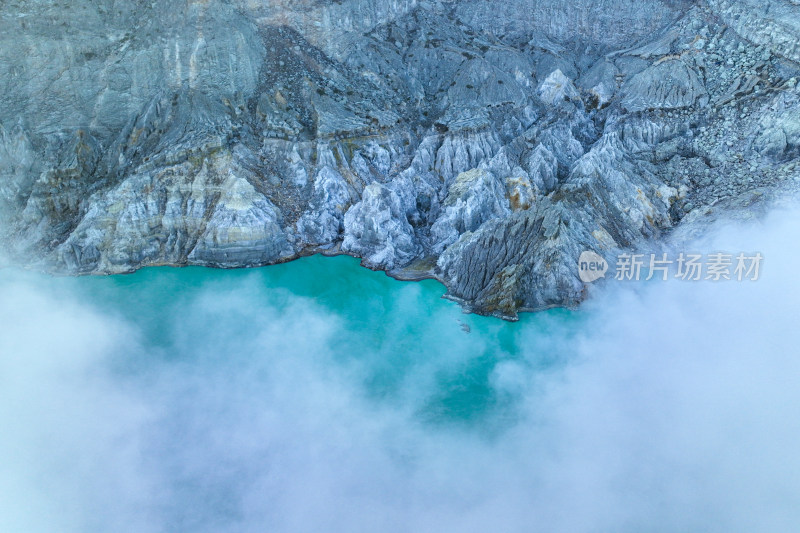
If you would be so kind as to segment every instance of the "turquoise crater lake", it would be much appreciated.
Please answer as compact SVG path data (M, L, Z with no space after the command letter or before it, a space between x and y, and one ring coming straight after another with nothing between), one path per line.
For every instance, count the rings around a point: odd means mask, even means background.
M374 400L420 402L418 395L400 398L405 386L417 380L427 381L424 405L417 405L419 416L434 422L465 422L490 427L513 410L513 402L495 393L490 378L498 363L520 360L524 348L527 361L546 368L566 355L552 342L556 331L568 336L581 316L576 312L560 309L534 314L525 314L515 323L464 313L457 304L442 298L445 288L436 281L403 282L361 267L356 259L347 256L327 257L316 255L285 264L255 269L222 270L197 267L160 267L143 269L133 274L103 277L48 278L46 284L56 290L68 290L79 295L85 304L132 324L153 359L180 360L185 364L208 362L208 347L215 346L214 364L224 366L248 358L270 358L269 349L247 354L260 334L259 320L266 312L302 326L308 315L322 318L332 328L323 346L312 347L330 352L326 364L357 367L364 392ZM147 367L148 361L139 355L133 361L122 358L116 364Z

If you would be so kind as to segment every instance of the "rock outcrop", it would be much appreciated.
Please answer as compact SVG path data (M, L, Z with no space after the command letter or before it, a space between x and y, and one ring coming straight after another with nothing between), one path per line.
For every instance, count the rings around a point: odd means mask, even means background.
M356 0L135 2L30 0L5 2L0 19L0 241L11 259L23 265L70 274L119 273L151 265L257 266L286 261L312 253L348 253L362 258L365 265L404 279L437 278L447 286L449 296L475 312L514 318L519 311L577 305L588 293L576 270L581 251L591 250L611 260L623 250L652 249L673 235L697 235L721 210L742 211L798 191L800 147L800 4L792 0L593 0L459 0Z

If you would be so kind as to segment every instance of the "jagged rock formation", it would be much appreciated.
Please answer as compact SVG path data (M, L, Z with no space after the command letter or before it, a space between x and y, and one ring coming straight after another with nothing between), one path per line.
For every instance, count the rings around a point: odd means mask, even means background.
M317 252L353 254L399 278L437 277L448 287L449 295L474 311L513 318L518 311L577 304L587 294L577 275L577 257L590 249L611 258L623 249L649 248L666 236L697 234L720 209L747 210L755 198L770 198L796 191L800 180L799 4L795 1L715 0L501 0L362 0L121 2L114 0L78 1L68 7L51 0L5 2L0 20L0 240L18 263L66 273L117 273L160 264L238 267L272 264Z

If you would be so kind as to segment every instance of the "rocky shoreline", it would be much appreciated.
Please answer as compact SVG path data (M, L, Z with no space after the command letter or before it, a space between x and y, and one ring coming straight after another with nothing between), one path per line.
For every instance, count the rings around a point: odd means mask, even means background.
M580 252L590 249L606 257L700 234L718 217L756 216L770 202L793 196L800 188L800 5L793 0L773 1L766 6L750 1L559 1L511 0L497 4L474 1L363 1L131 3L79 2L71 9L40 0L10 3L0 16L0 70L6 83L0 94L0 237L14 263L69 275L121 273L152 265L200 265L231 268L275 264L313 253L348 254L399 279L437 278L448 288L448 295L471 311L514 319L518 312L579 304L587 294L576 267Z

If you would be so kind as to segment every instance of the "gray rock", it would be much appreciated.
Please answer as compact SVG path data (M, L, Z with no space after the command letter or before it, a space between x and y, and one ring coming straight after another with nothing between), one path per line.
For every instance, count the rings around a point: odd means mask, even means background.
M622 105L629 111L633 112L651 109L677 109L691 107L695 105L704 106L708 103L708 95L698 74L683 61L678 59L674 60L658 61L652 66L635 76L623 89Z
M559 70L555 70L542 82L539 88L539 96L545 104L553 105L565 100L572 100L578 98L578 92L572 81L568 78Z
M149 265L253 266L279 262L322 250L359 255L366 265L406 278L435 277L447 285L448 295L473 311L513 318L518 311L577 305L588 293L576 274L580 252L591 249L612 260L617 252L648 249L672 235L699 235L720 210L748 214L753 196L776 199L797 191L800 125L798 2L791 0L643 0L520 0L486 1L346 0L155 2L78 1L12 0L2 5L0 31L0 243L16 263L67 274L128 272Z
M793 97L787 101L785 96L779 111L764 114L758 122L752 133L756 136L753 145L754 149L762 155L777 161L783 161L800 157L800 108Z
M352 203L352 188L335 168L335 161L330 160L325 162L318 170L314 182L314 193L307 212L297 221L297 231L302 243L322 245L332 243L337 240L343 229L343 216ZM333 157L327 146L322 152Z
M448 193L443 203L443 208L441 214L431 227L432 248L435 253L439 254L448 246L457 240L460 235L466 232L473 232L486 222L494 218L507 216L509 212L508 202L503 184L490 172L480 169L475 169L460 174L448 189Z
M365 265L374 268L391 269L405 266L418 255L421 250L415 241L413 229L407 219L399 198L395 192L380 184L374 183L365 188L361 202L357 203L346 213L344 221L344 239L342 243L342 250L363 257Z
M547 192L554 190L558 182L558 161L555 155L544 145L540 144L524 159L524 164L528 174L531 178L532 183L536 185L541 190Z
M224 191L206 225L206 229L188 256L189 262L211 266L248 266L273 263L279 260L293 255L293 251L280 224L280 212L245 179L232 176L222 186Z
M800 43L797 38L800 33L800 5L794 0L774 0L766 3L758 0L709 0L709 5L716 15L720 16L724 22L732 27L741 36L753 43L766 46L772 51L794 61L800 61Z

